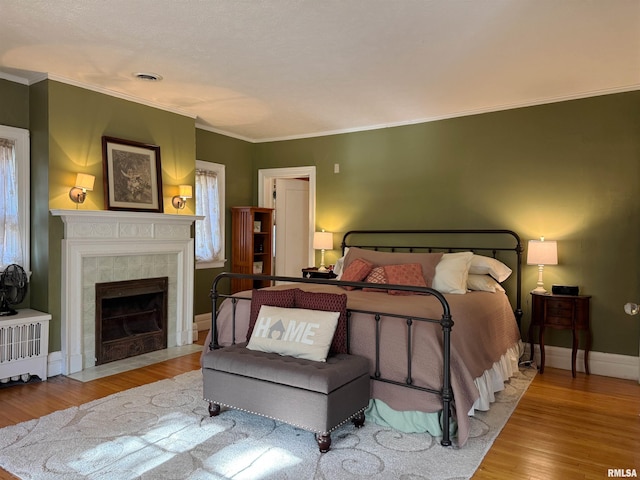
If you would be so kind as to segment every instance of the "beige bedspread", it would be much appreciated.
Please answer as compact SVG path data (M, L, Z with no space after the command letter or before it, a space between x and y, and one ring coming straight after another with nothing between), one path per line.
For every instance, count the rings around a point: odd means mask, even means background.
M470 421L467 415L479 394L473 381L502 357L520 338L513 312L505 293L470 292L463 295L446 295L454 324L451 337L451 382L454 395L455 415L458 425L458 444L463 446L468 437ZM349 310L365 310L439 319L442 315L442 306L436 298L424 295L396 296L382 292L346 291L337 286L313 284L296 284L273 287L278 289L295 288L317 292L347 293ZM438 390L442 389L442 331L440 325L415 321L412 334L412 384ZM382 377L405 382L407 369L407 328L405 319L383 316L381 322L380 370ZM441 399L436 395L382 382L372 382L372 398L380 399L396 410L414 410L426 412L439 412L442 408ZM350 352L371 358L371 374L375 369L375 320L371 314L353 313L350 325ZM231 303L227 298L219 309L218 321L219 343L225 345L231 344ZM250 301L238 301L236 308L236 342L245 341L249 318ZM237 296L251 297L251 292L239 292Z

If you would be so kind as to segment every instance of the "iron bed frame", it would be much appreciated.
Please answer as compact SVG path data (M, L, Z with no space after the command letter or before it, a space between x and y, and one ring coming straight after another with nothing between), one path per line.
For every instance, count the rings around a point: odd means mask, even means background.
M385 290L391 289L431 295L439 301L442 307L442 315L440 319L424 317L410 317L394 313L347 309L347 351L350 351L350 318L352 313L361 313L373 315L375 319L375 366L372 380L384 382L433 394L440 396L442 401L442 439L440 443L444 446L452 445L449 426L452 413L453 394L451 385L450 362L451 335L454 324L446 298L439 292L431 288L402 285L376 284L361 282L350 282L317 278L293 277L222 272L214 279L210 292L212 307L211 327L212 337L209 347L212 350L222 348L218 340L217 318L219 301L230 297L232 304L232 343L235 343L236 318L236 306L238 301L250 300L250 298L219 292L219 283L226 279L253 279L272 282L303 283L374 288ZM344 234L341 244L343 254L347 247L354 247L393 252L453 252L458 251L491 252L494 259L499 251L516 253L516 307L514 312L519 330L522 315L521 302L521 267L522 247L519 236L515 232L507 230L354 230ZM443 358L443 376L442 389L438 390L414 385L412 377L412 361L411 336L414 322L426 322L439 324L442 330ZM441 235L483 235L487 234L512 236L516 246L482 247L453 246L395 245L350 243L347 238L362 235L391 235L402 236ZM407 371L404 383L383 377L380 370L380 350L381 322L383 317L388 318L404 319L407 330L406 352L407 358Z

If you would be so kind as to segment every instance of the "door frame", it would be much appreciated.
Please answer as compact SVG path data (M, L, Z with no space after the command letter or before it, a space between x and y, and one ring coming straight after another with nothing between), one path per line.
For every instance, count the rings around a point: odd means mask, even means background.
M275 178L281 178L289 179L293 178L307 178L309 182L309 232L308 265L315 265L315 252L313 248L313 235L315 231L316 189L316 166L304 166L302 167L293 167L262 169L258 169L258 203L260 207L274 208L274 205L271 187Z

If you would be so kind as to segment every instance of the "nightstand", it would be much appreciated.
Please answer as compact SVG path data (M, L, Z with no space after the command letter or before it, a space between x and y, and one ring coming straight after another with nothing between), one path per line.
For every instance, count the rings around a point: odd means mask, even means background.
M541 358L540 367L540 374L544 373L545 356L544 343L544 335L546 327L561 330L571 330L573 338L572 347L572 375L576 378L576 361L579 339L579 331L585 331L586 341L584 352L584 365L586 374L589 374L588 356L591 346L590 315L590 296L578 295L550 295L532 293L532 314L529 335L531 349L533 353L533 327L539 327L539 341Z
M333 279L337 277L330 269L324 272L320 272L315 266L310 268L302 268L302 276L305 278L316 278Z

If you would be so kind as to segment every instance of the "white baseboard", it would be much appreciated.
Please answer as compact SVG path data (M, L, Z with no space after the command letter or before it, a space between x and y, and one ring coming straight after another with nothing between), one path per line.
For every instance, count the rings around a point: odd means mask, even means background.
M599 352L595 351L589 351L589 368L591 374L606 376L625 379L637 380L640 384L640 361L639 357ZM550 367L562 369L571 370L571 348L551 346L545 345L545 367ZM576 370L579 372L584 372L584 350L578 350L576 360ZM540 352L538 344L534 344L534 360L538 365L540 361ZM529 359L529 345L527 342L524 359Z
M47 377L51 377L63 374L62 373L62 355L61 351L57 351L49 353L48 357L47 370Z
M194 324L195 323L196 323L198 328L198 331L204 331L208 332L210 330L211 326L211 313L206 313L204 314L199 314L195 316Z

